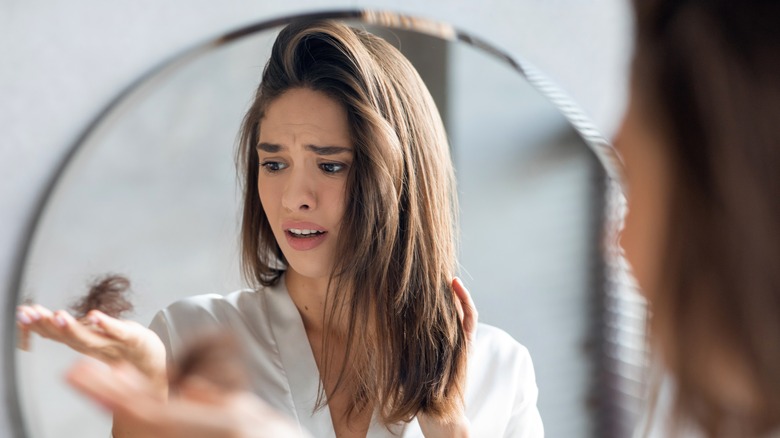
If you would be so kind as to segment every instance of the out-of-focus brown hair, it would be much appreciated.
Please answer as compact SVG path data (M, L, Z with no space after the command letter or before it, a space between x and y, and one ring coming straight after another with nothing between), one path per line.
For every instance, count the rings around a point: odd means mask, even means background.
M250 390L250 379L248 374L246 353L235 334L229 331L217 331L201 334L196 340L185 347L181 358L169 371L169 385L172 390L178 391L192 378L201 378L219 389L227 392L244 391Z
M780 1L709 1L635 0L636 42L631 84L636 97L660 132L669 161L672 188L660 288L653 294L650 330L654 345L674 380L673 415L677 423L693 424L710 436L759 436L780 427ZM713 362L724 358L735 361L726 365L740 374L733 379L752 396L748 409L736 409L712 390L725 382L711 380Z
M337 390L349 391L351 401L349 415L373 406L386 424L408 420L421 411L447 422L462 402L467 345L458 317L450 284L456 264L456 202L453 169L444 127L431 95L410 62L389 43L367 32L332 21L297 21L285 27L277 37L253 102L242 123L238 160L243 181L242 262L245 276L256 285L271 285L279 280L282 270L276 260L285 261L263 211L257 190L258 160L256 150L261 122L270 103L292 88L306 88L324 93L345 107L355 152L346 187L346 209L341 223L342 231L328 293L325 320L328 327L347 343L344 365L338 372ZM323 342L326 373L333 362L327 343L334 341L327 334ZM338 334L341 322L347 322L346 332ZM325 401L320 387L319 408Z

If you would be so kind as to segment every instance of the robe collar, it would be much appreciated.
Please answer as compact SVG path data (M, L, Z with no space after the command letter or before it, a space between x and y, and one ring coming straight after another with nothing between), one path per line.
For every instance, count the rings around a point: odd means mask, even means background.
M268 315L284 369L286 373L297 419L300 425L316 437L329 438L336 438L330 411L327 405L316 411L314 410L320 382L320 376L300 313L288 293L284 274L277 284L268 290L266 296L268 307ZM415 432L420 430L415 418L409 425L400 424L391 425L389 429L379 422L375 411L366 438L407 437L418 436Z

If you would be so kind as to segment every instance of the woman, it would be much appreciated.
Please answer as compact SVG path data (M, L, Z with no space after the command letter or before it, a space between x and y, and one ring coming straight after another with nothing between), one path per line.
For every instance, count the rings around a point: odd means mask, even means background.
M669 406L659 406L658 410L670 410L671 424L659 426L656 436L682 436L733 437L773 436L780 432L780 252L780 101L780 3L772 1L638 1L634 1L637 34L629 108L616 145L624 158L629 209L621 242L639 283L651 305L650 336L653 349L673 381ZM79 387L104 395L110 384L92 388L78 382ZM169 412L178 412L181 406L172 406Z
M628 185L628 211L622 243L641 288L651 304L650 337L653 349L672 381L670 404L671 429L658 429L659 436L672 436L695 430L707 437L751 437L780 432L780 171L780 25L780 3L768 1L657 1L635 1L637 35L630 104L617 145L624 158Z
M460 281L452 279L455 267L456 205L453 171L443 125L429 93L411 64L393 46L370 34L331 21L300 21L287 26L278 36L253 103L244 120L238 157L245 184L242 229L243 268L255 290L185 299L162 311L151 324L166 352L148 334L138 337L151 347L140 354L121 354L155 382L152 394L160 401L167 396L159 357L175 363L190 339L207 330L229 327L243 342L251 359L250 376L255 394L317 436L482 436L542 436L542 425L536 406L537 389L528 352L502 331L476 323L476 314ZM115 419L115 436L129 436L134 426L139 434L137 418L119 412ZM66 325L37 330L54 338L72 325L67 315L57 315ZM108 319L96 313L98 325Z

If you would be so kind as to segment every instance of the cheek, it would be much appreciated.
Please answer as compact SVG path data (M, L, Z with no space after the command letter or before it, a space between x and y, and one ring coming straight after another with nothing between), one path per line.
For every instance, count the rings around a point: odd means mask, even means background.
M327 189L322 194L321 204L327 208L329 218L334 222L340 222L346 210L346 181L337 181L327 185Z
M258 194L263 210L268 218L273 222L273 218L275 217L279 202L278 201L276 194L280 193L273 186L273 181L261 178L258 179Z
M664 154L663 140L658 134L658 129L650 129L648 122L632 99L619 134L619 149L625 165L628 189L627 212L620 240L626 259L644 295L650 300L660 281L664 244L666 237L668 203L671 185L667 158Z
M642 260L642 249L645 245L642 242L642 234L640 230L643 229L641 211L637 211L638 208L632 198L628 198L627 211L625 218L623 229L620 236L620 243L627 262L631 265L634 276L639 280L639 271L641 271L644 263Z
M660 278L662 269L663 248L666 237L666 222L667 196L663 174L659 172L641 181L636 181L631 187L627 204L628 208L621 240L626 259L632 267L633 273L645 297L651 300Z

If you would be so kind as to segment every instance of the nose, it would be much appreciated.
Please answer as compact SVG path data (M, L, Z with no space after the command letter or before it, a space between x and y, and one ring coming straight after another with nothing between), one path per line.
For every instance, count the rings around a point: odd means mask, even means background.
M303 171L297 170L293 168L285 185L282 197L282 206L287 210L291 212L302 211L307 211L315 209L317 203L316 188L314 183L308 175Z

